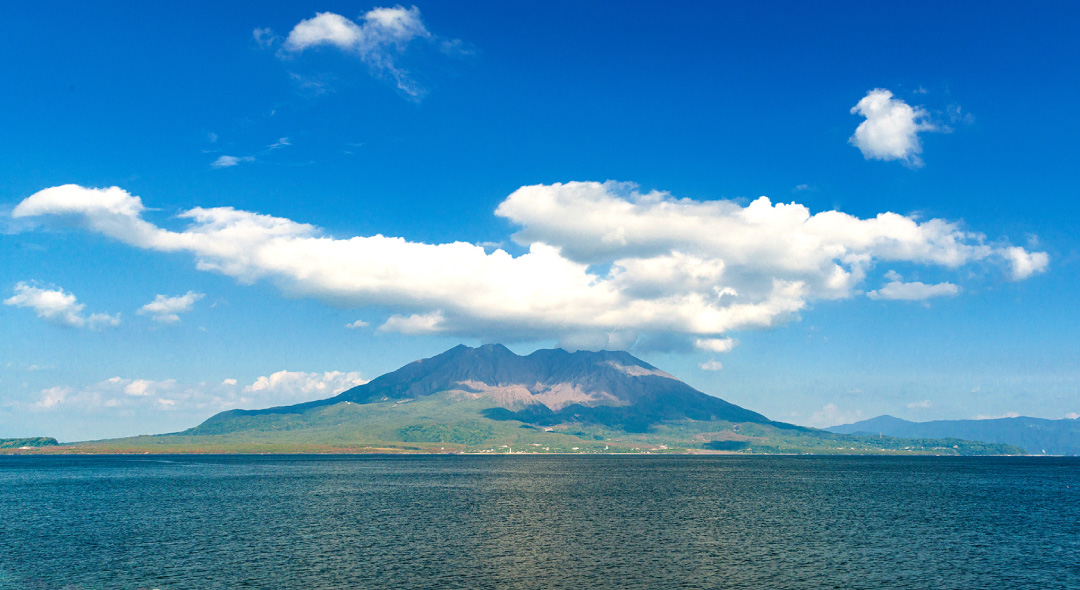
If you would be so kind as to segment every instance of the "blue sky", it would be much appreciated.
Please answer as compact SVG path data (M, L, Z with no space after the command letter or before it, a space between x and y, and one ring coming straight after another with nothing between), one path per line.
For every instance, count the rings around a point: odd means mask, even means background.
M223 408L265 406L317 398L458 344L503 341L522 354L539 347L625 348L710 393L784 421L821 426L887 413L915 420L1018 414L1060 418L1080 412L1077 204L1079 53L1073 30L1080 10L1074 3L1009 4L595 3L444 2L403 6L329 1L219 6L215 3L68 5L62 11L30 1L5 4L3 119L0 168L0 436L53 435L66 440L185 429Z

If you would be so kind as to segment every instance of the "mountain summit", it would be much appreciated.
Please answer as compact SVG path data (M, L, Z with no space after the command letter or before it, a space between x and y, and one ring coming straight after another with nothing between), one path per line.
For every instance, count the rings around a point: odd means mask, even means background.
M483 412L487 417L498 420L514 420L545 425L567 422L604 425L632 432L641 432L660 422L683 419L739 422L772 423L768 418L697 390L665 372L625 352L619 351L584 351L570 352L560 349L542 349L525 356L519 356L501 344L488 344L476 348L460 345L434 357L419 360L328 399L263 410L239 410L223 413L229 416L301 412L316 407L346 402L365 404L379 402L412 400L443 393L460 400L486 400L492 405Z

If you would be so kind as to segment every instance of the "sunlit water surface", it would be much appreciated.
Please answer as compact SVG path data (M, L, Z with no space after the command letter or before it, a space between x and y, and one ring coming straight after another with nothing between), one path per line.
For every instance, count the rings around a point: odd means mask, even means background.
M0 457L0 589L172 589L551 588L584 589L741 588L750 589L1058 589L1080 589L1080 460L1047 458L896 458L573 456L173 456L165 457Z

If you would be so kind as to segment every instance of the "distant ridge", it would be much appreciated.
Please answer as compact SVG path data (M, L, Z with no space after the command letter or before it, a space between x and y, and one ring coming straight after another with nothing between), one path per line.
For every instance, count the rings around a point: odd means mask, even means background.
M1080 455L1080 419L1065 419L1055 420L1027 417L1022 417L976 420L941 420L925 422L913 422L886 415L854 423L830 427L828 431L844 434L868 434L912 438L955 438L993 443L1014 445L1024 449L1030 454L1065 455Z

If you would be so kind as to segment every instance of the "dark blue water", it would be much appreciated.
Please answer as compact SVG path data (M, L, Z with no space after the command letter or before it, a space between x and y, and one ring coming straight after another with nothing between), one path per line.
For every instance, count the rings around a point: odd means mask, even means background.
M172 457L0 457L0 589L181 589L534 588L959 589L1080 589L1080 460L1044 458L881 458L566 456L464 457L456 456Z

